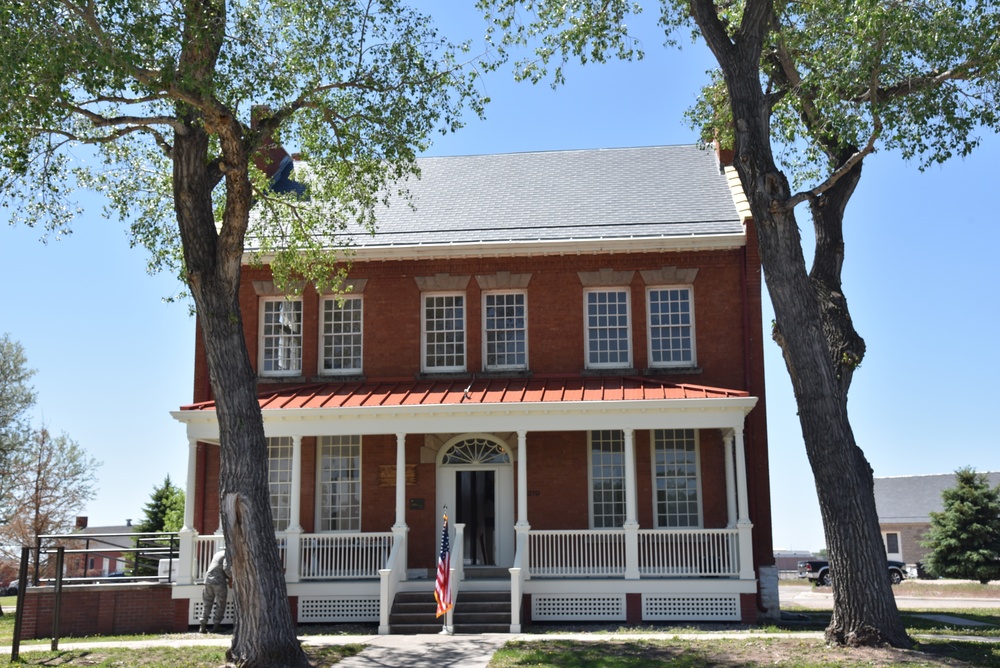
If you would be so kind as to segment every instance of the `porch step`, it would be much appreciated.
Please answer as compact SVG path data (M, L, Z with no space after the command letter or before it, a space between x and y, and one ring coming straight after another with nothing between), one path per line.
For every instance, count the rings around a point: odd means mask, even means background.
M455 607L453 617L455 634L509 633L511 620L511 596L509 591L475 591L463 590Z
M464 576L466 580L492 579L503 580L509 580L510 576L509 569L500 567L466 566L464 570Z
M510 593L503 591L481 592L463 590L454 609L453 618L453 631L457 634L509 633L511 618ZM390 614L390 633L396 635L435 634L442 630L443 618L436 618L436 603L431 592L398 592L394 601Z
M393 602L390 614L390 633L394 635L438 634L443 629L443 618L436 618L436 604L432 591L415 591L413 592L398 592Z

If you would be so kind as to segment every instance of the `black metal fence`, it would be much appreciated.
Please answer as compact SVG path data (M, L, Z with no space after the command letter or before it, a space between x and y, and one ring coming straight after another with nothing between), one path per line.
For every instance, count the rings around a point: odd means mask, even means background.
M55 534L38 536L33 553L33 586L43 586L54 581L56 574L50 557L58 547L64 548L65 562L59 573L64 584L84 584L113 582L172 581L179 547L177 532L133 532L131 533ZM120 563L123 567L110 570L97 566L96 559L101 559L103 563ZM161 574L160 564L166 559L166 574Z
M28 586L52 586L54 594L52 651L57 651L60 634L59 625L63 584L76 585L173 581L179 547L177 532L133 532L135 533L55 534L39 536L34 547L22 547L19 572L14 634L12 641L11 663L19 661L19 648L26 590ZM121 563L126 567L120 570L111 571L96 568L96 558L102 559L102 564Z

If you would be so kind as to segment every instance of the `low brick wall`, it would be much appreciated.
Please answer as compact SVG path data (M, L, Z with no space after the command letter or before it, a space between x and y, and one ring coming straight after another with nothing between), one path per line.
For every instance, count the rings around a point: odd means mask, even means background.
M183 632L188 630L188 599L172 600L170 584L116 584L112 585L82 585L64 586L61 593L60 637L123 634ZM53 630L55 595L53 587L32 587L25 591L21 639L50 638Z

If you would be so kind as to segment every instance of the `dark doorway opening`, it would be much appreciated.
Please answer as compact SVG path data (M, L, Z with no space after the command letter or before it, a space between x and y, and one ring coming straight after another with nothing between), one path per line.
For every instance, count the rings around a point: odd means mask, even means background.
M495 471L456 471L456 522L464 524L464 564L468 566L496 566L495 543L496 508L495 497Z

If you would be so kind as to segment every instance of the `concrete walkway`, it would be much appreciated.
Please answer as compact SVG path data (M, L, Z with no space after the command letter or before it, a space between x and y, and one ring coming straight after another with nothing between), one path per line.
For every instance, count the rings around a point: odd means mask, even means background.
M710 642L723 639L788 638L822 640L824 633L817 631L773 633L748 631L674 633L668 631L656 633L563 633L541 634L425 635L368 635L300 636L304 645L322 646L352 644L361 644L367 646L362 652L337 664L338 668L487 668L494 653L508 641L524 641L543 642L559 640L594 642L649 640L684 640ZM110 647L139 649L158 646L228 646L232 639L226 635L201 636L193 633L185 636L166 637L137 641L60 642L59 650L96 649ZM1000 638L933 635L928 637L955 641L1000 642ZM21 645L21 654L50 650L50 644ZM0 649L0 655L10 654L11 648L3 645Z

